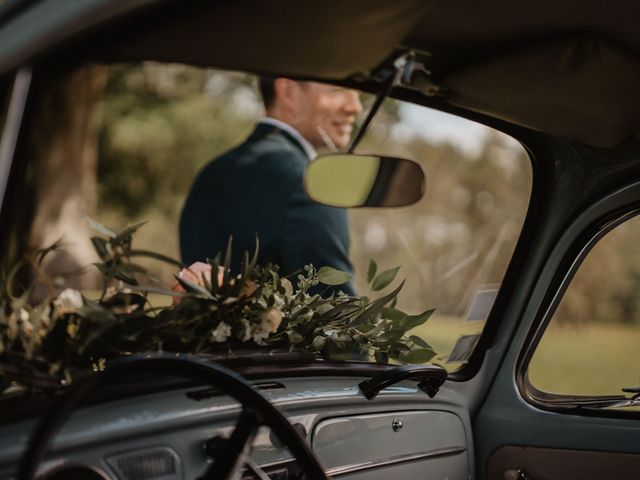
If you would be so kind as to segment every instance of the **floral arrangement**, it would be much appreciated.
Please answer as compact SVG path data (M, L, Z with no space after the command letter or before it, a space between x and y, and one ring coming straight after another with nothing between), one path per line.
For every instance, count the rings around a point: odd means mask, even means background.
M390 292L375 299L364 296L351 296L339 291L328 296L310 292L323 288L334 289L350 280L350 275L332 268L308 265L297 275L295 288L289 279L279 275L277 265L257 265L258 245L252 257L246 252L239 272L231 272L231 240L224 256L185 267L175 260L156 253L133 248L133 235L142 224L132 225L119 233L94 222L89 222L100 235L90 239L101 260L95 266L104 274L104 288L98 299L89 299L77 290L56 288L52 279L43 278L50 291L41 301L33 301L34 287L21 289L20 295L15 294L19 265L0 280L0 376L27 386L55 386L72 381L73 377L103 368L108 359L135 352L164 351L228 354L245 347L295 350L331 359L374 360L379 363L425 363L436 353L421 337L406 334L409 330L426 322L434 310L428 310L418 315L408 315L394 307L403 282ZM142 256L173 264L180 269L172 289L150 284L146 269L135 261ZM372 292L381 292L395 280L399 267L377 273L377 264L371 260L366 277ZM172 306L153 307L148 300L149 293L173 296ZM38 252L31 264L35 272L55 246Z

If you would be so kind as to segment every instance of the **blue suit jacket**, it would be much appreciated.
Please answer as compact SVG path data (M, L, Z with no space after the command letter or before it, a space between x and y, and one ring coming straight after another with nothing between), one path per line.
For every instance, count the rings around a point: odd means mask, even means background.
M232 269L237 272L244 252L252 253L255 249L256 233L260 241L259 264L273 263L280 266L282 275L287 275L303 269L304 265L311 263L317 268L329 266L351 273L352 269L348 256L349 246L348 219L346 210L317 204L306 195L303 188L304 170L309 161L301 146L292 136L272 125L259 124L245 142L206 165L196 178L184 206L180 221L180 245L182 260L186 264L214 257L219 251L224 255L229 236L233 236ZM338 288L349 293L354 293L350 283Z

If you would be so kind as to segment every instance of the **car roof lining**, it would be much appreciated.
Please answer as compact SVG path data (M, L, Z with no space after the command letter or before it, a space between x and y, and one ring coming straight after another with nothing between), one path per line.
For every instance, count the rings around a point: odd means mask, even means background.
M640 35L634 20L640 17L640 3L629 1L617 9L603 7L599 0L577 0L568 5L539 0L518 4L508 0L489 0L485 2L440 0L351 0L347 2L335 0L273 0L229 0L212 2L159 3L122 21L97 30L85 45L85 58L102 61L155 60L328 80L365 79L400 47L428 52L427 65L435 82L443 87L443 100L457 107L525 127L603 148L611 147L640 130L639 100L640 84Z

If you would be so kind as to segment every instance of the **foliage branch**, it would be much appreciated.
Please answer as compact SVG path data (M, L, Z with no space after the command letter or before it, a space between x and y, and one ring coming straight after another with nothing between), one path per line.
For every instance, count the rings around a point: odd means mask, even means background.
M56 290L48 280L51 293L40 301L33 301L34 285L15 295L18 266L0 280L0 374L23 385L44 387L72 381L73 376L102 368L109 359L132 352L159 351L229 354L248 347L295 350L330 359L374 360L379 363L423 363L429 361L436 353L422 338L406 333L427 321L434 310L427 310L417 315L409 315L394 307L404 281L390 292L374 299L366 296L349 296L336 288L350 280L351 275L329 267L316 268L308 264L297 277L297 289L286 277L281 277L275 265L258 266L258 243L252 258L245 252L239 273L231 272L231 239L225 254L181 270L172 289L151 285L147 269L135 261L144 256L181 267L179 262L154 252L133 249L133 235L144 223L134 225L117 232L94 222L89 223L100 235L92 237L91 241L100 259L95 265L104 275L104 288L98 299L90 299L73 289ZM381 292L394 281L399 267L378 273L376 263L371 259L367 274L367 280L372 292ZM149 294L169 295L174 298L172 306L154 307L149 302ZM58 245L37 252L31 265L38 273L44 257Z

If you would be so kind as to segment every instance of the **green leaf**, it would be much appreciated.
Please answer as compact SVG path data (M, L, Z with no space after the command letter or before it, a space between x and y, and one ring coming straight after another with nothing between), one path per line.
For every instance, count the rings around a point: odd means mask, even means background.
M370 259L367 275L367 283L370 284L374 278L376 274L377 270L377 266L376 262L372 259Z
M431 346L424 340L422 338L415 335L412 335L409 337L412 342L417 345L424 348L431 348Z
M400 352L408 352L412 350L405 344L400 342L396 342L392 344L390 348L393 350Z
M387 307L382 309L382 318L390 320L394 322L400 321L407 317L407 314L397 309L391 307Z
M375 277L371 285L371 289L374 291L379 291L383 289L389 285L395 278L400 268L399 266L394 268L387 270L381 273Z
M127 239L141 227L149 221L143 221L137 223L133 225L129 225L115 236L114 241L123 241Z
M130 287L132 291L137 291L142 292L153 293L162 295L179 297L188 296L188 293L174 291L166 288L158 287L151 285L138 285L136 286L132 286Z
M392 330L384 332L380 335L376 336L373 340L381 345L394 343L399 342L403 335L403 331L397 330Z
M357 317L351 322L351 327L361 323L373 321L376 316L381 313L384 306L397 296L397 295L404 286L404 282L402 282L397 288L390 293L374 301L368 306L367 306L362 314Z
M179 283L186 291L198 294L203 296L209 299L214 299L210 292L200 286L181 278L177 275L173 275Z
M210 286L210 292L214 295L218 293L218 275L220 259L220 255L219 253L212 259L207 259L207 261L211 267L212 276L212 280Z
M333 286L345 284L352 279L352 275L348 273L335 269L331 267L324 266L318 270L317 275L318 281L326 285L330 285Z
M232 242L233 238L230 234L225 255L223 267L224 269L223 273L222 288L225 294L225 295L229 296L231 291L230 278L230 270L232 255Z
M297 332L293 330L289 330L286 332L289 342L292 344L299 344L303 342L304 340L303 336L301 335Z
M108 259L110 255L107 248L107 241L102 238L98 237L92 237L91 240L95 250L100 258L103 260Z
M138 283L136 279L130 275L121 271L112 271L112 275L113 277L122 281L129 285L137 285Z
M357 313L360 313L364 308L358 304L354 301L350 301L335 306L323 313L320 311L319 315L323 318L325 318L330 321L336 320L342 318L346 318ZM318 311L320 307L315 307L315 310Z
M421 325L425 323L431 316L434 313L435 309L430 309L420 314L411 316L407 315L403 320L399 322L398 327L406 331Z
M382 352L376 351L374 355L374 356L376 363L381 364L387 364L389 359L389 357L386 353Z
M433 349L429 348L419 348L421 349L416 349L409 352L404 352L399 355L399 360L405 363L420 364L426 363L434 357L436 353Z
M256 244L254 253L250 263L250 266L251 270L255 269L255 268L257 264L259 251L259 239L257 233L256 234Z

